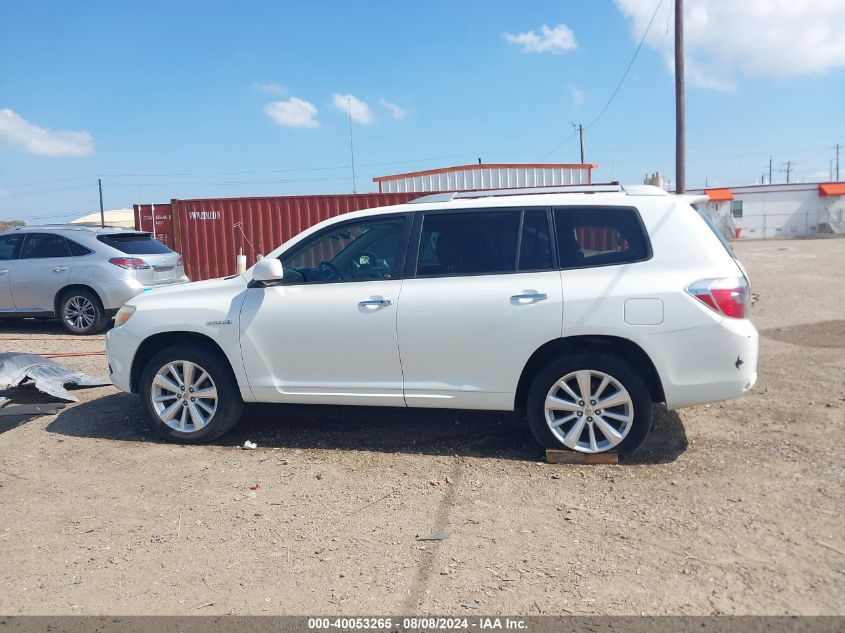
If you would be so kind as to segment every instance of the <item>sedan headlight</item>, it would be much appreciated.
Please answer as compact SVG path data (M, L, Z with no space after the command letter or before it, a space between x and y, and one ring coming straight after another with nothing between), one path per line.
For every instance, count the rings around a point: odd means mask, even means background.
M132 305L123 305L118 311L115 316L114 323L114 327L118 327L122 325L128 321L130 317L134 314L136 310L136 306Z

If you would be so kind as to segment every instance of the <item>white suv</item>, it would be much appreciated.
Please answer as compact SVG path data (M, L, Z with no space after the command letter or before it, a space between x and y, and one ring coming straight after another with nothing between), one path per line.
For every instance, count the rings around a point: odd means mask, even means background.
M111 377L118 389L139 393L149 420L164 437L183 443L207 442L229 431L238 421L244 402L263 402L507 410L525 414L535 437L542 445L592 453L614 450L626 454L640 445L650 429L652 402L665 402L669 409L737 397L755 384L759 336L749 319L749 287L745 272L721 237L690 204L707 199L669 195L655 187L592 186L582 188L438 194L407 204L350 213L318 224L277 248L242 275L160 289L135 297L120 310L107 340Z

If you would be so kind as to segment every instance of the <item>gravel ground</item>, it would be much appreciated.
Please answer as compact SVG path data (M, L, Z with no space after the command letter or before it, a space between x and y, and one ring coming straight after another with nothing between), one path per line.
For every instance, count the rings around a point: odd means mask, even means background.
M409 614L845 614L845 530L843 526L845 460L838 446L845 421L845 311L845 239L737 243L757 297L753 318L762 334L758 387L736 401L672 412L656 407L656 428L643 450L618 466L545 465L528 432L511 415L473 412L294 406L248 408L240 426L213 446L181 447L158 442L143 424L136 398L107 387L78 392L81 403L24 423L0 418L0 614ZM68 338L55 323L0 324L2 351L102 351L103 337ZM104 356L67 357L65 364L97 376L107 376ZM446 541L418 540L440 528L451 531ZM36 391L18 390L16 401L42 402ZM259 443L256 451L237 450L246 438Z

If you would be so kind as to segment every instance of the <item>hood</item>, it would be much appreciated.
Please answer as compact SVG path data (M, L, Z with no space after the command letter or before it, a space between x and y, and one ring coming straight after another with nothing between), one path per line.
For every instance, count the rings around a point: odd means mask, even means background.
M168 299L177 298L181 301L190 300L190 296L212 293L225 295L229 294L233 296L244 289L248 283L242 274L227 278L219 278L181 284L173 284L151 288L130 299L127 304L140 306L146 303L158 301L160 299Z

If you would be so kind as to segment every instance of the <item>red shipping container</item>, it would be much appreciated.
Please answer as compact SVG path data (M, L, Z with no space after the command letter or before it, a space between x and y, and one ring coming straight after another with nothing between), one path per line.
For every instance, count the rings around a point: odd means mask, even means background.
M247 266L254 264L258 254L266 254L302 231L326 219L352 211L404 203L427 194L423 192L383 194L380 193L179 200L171 200L173 248L183 256L188 276L195 281L225 276L236 273L236 257L241 252L247 256ZM159 209L168 205L156 205L156 217L158 221Z
M177 250L174 246L175 242L173 232L172 212L171 204L166 203L164 204L143 204L133 205L133 209L135 218L135 229L152 233L157 240L172 249Z

